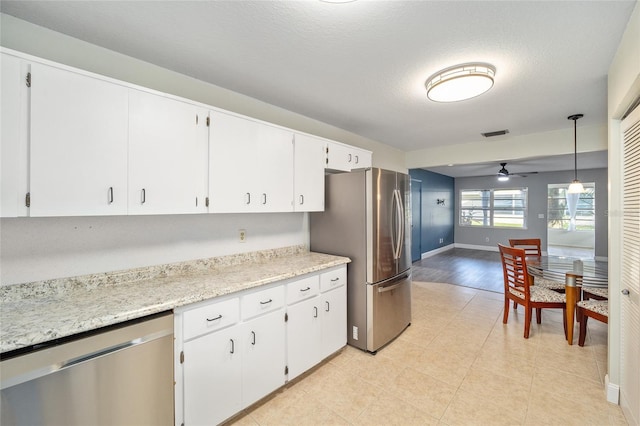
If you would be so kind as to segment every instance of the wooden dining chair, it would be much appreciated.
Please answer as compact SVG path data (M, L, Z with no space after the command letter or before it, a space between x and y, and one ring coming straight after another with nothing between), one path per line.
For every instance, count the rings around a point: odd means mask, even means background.
M586 336L587 322L588 318L593 318L604 323L608 324L608 300L594 300L591 299L587 300L583 300L578 302L576 306L576 315L579 326L579 336L578 343L580 347L584 346Z
M590 287L586 287L582 287L583 296L583 300L608 300L608 288Z
M524 334L524 338L529 338L531 320L533 309L536 309L536 315L537 323L541 324L541 309L546 308L563 309L563 320L565 337L567 332L566 315L566 302L565 295L539 286L530 285L530 276L527 269L526 258L526 254L524 249L514 248L498 244L503 269L505 304L504 302L503 324L507 324L509 313L509 305L511 301L523 306L525 311Z
M517 248L524 249L526 256L534 256L541 257L541 240L538 238L529 238L527 239L509 239L509 243L511 247Z
M523 249L527 257L541 257L541 240L538 238L530 238L526 239L509 239L510 247ZM560 292L564 292L565 288L565 283L546 279L542 277L530 275L531 279L530 283L541 287ZM516 310L518 305L514 300L513 307Z

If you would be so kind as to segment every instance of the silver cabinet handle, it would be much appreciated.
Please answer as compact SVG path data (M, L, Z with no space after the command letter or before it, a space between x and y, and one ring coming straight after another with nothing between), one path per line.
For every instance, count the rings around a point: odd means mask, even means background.
M260 304L262 305L265 305L271 303L272 301L272 299L270 299L269 300L262 302L261 300Z
M108 204L112 204L114 200L114 198L113 187L109 187L108 194Z
M350 163L352 160L352 154L348 154L348 162Z
M231 346L230 353L233 354L235 353L235 344L233 339L230 339Z
M325 301L326 305L326 307L325 311L328 312L330 311L330 305L329 301Z
M263 195L263 199L262 203L264 206L267 202L267 194L265 193L261 194Z
M145 188L142 188L141 193L141 204L144 204L146 201L146 192Z
M210 322L218 320L222 318L222 316L220 313L218 316L210 319L211 318L206 318L207 321Z
M252 333L252 343L250 344L255 345L256 343L256 335L254 331L250 332Z
M355 157L355 164L358 164L359 162L359 157L357 154Z
M318 316L318 308L314 306L314 316L312 317L317 318Z
M308 287L304 289L300 289L299 291L301 292L305 292L310 290L310 289L309 285Z
M249 192L248 191L245 195L245 202L247 205L250 204L251 200L251 196Z
M302 205L304 204L304 195L300 195L299 198L299 204Z
M339 277L329 280L332 282L336 282L339 281Z
M623 295L628 296L630 293L631 292L627 289L623 289L621 292Z

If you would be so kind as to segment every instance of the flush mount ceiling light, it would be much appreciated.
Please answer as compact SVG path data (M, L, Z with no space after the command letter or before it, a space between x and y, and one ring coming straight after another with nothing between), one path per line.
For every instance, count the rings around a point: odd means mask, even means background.
M567 118L574 121L574 179L568 188L567 192L572 194L584 192L584 188L582 184L577 177L577 120L583 117L583 114L577 114L567 117Z
M496 71L494 66L484 63L470 63L455 66L442 70L435 74L426 81L427 96L432 100L438 102L454 102L469 99L477 96L487 91L493 86L495 73Z

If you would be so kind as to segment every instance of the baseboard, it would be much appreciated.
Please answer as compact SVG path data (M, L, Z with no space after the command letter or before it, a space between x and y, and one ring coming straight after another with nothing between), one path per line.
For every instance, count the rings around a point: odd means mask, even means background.
M608 373L605 377L605 384L606 400L611 403L618 405L619 403L620 388L619 385L614 384L609 381L609 377Z
M421 254L421 259L424 259L435 255L452 249L454 248L454 244L449 244L449 245L438 248Z
M467 244L455 243L455 248L471 249L476 250L480 250L497 252L499 251L497 245L493 246L477 245Z

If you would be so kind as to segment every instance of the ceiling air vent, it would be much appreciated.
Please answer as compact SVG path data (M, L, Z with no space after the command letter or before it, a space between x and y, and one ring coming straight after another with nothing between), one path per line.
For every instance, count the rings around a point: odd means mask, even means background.
M481 133L481 135L488 138L489 137L499 136L504 135L509 133L509 131L508 129L504 129L504 130L495 131L483 133Z

